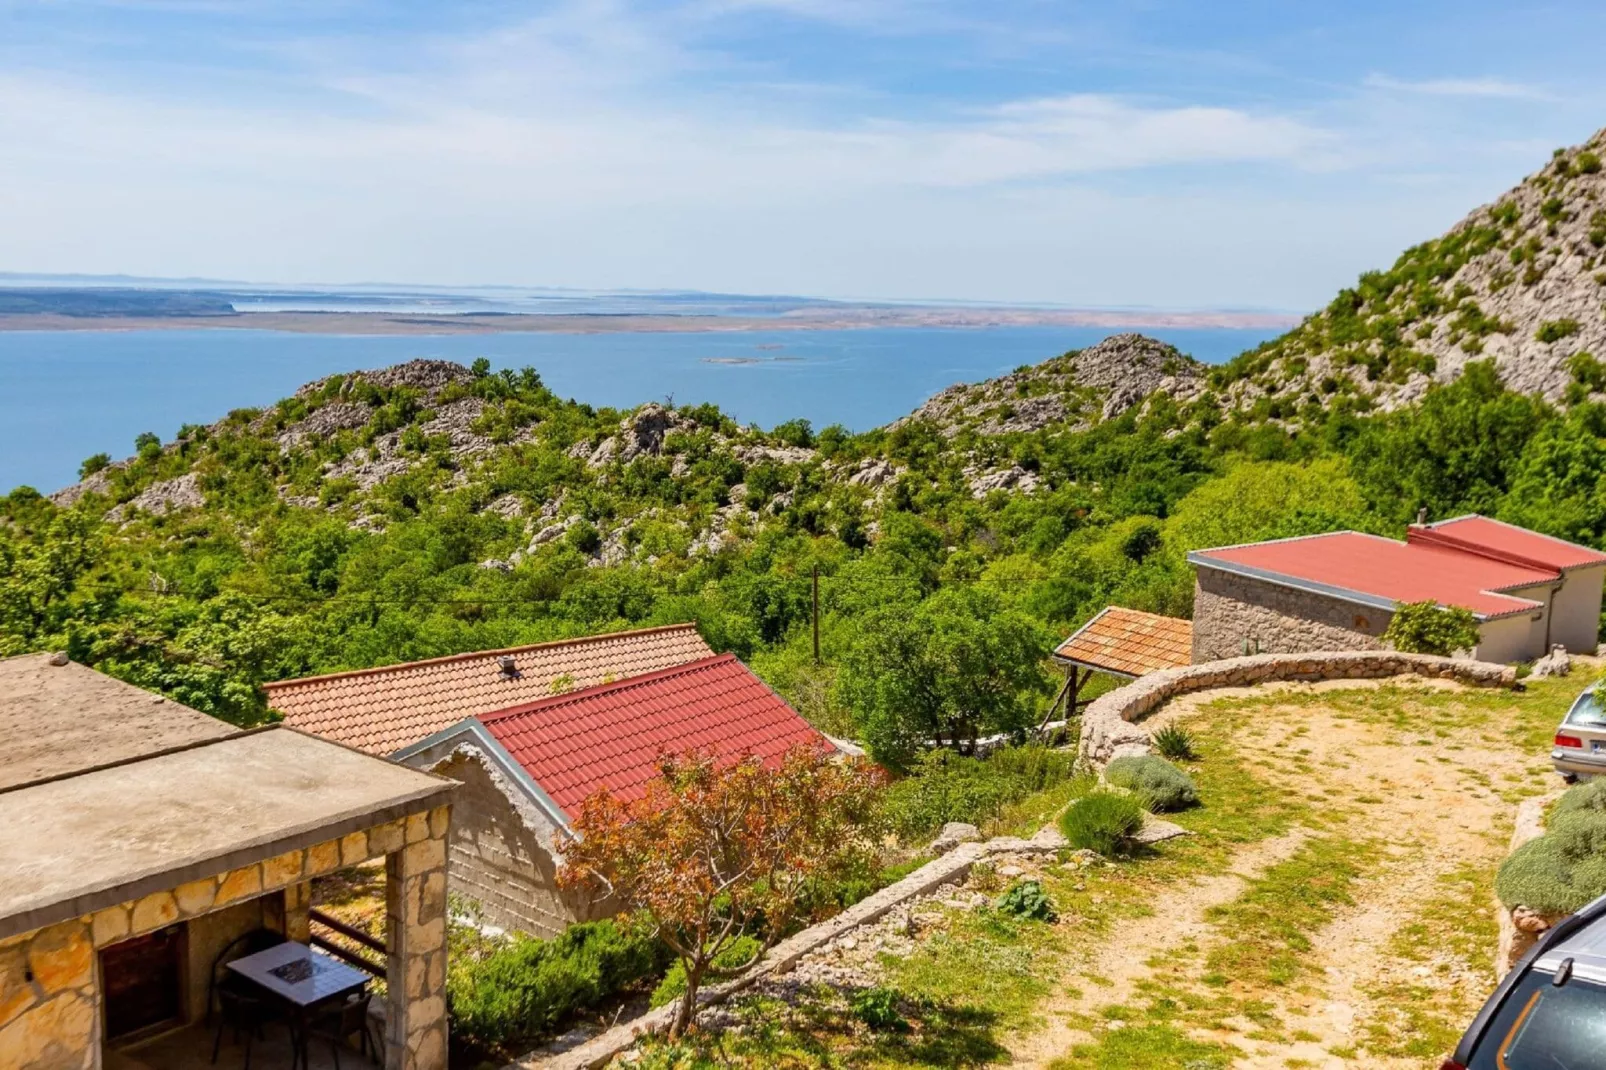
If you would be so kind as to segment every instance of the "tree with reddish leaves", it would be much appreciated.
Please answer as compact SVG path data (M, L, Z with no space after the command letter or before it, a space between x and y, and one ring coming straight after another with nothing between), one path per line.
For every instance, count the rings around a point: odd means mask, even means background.
M625 910L642 910L655 919L661 936L679 957L687 983L669 1033L677 1038L693 1020L699 988L716 956L744 932L758 934L771 945L823 889L873 863L879 830L874 802L883 774L869 763L841 761L801 745L770 765L750 755L731 763L704 753L659 757L660 775L640 798L624 804L603 790L587 799L572 827L574 837L561 844L560 886L588 888L606 895Z

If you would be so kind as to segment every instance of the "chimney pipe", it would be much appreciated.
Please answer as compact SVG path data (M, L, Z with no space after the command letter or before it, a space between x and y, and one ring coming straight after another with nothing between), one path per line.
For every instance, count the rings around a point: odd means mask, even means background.
M1417 526L1426 526L1428 519L1428 511L1426 507L1419 508L1417 519Z

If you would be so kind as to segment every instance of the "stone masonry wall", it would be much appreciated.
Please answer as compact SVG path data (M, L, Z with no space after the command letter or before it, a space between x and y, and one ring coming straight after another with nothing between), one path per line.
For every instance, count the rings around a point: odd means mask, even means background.
M450 842L450 882L453 893L479 904L482 923L506 930L518 930L542 937L556 936L575 921L592 920L606 911L593 910L582 895L564 895L556 886L556 864L546 846L528 823L530 817L515 810L504 790L494 782L483 763L467 753L456 754L433 771L463 784L456 797Z
M1268 654L1345 650L1381 650L1380 638L1393 615L1389 610L1364 606L1323 595L1305 592L1209 568L1196 569L1192 659L1196 663L1259 653Z
M1512 687L1517 681L1514 667L1483 662L1386 651L1357 651L1295 654L1267 654L1234 658L1154 672L1094 699L1083 711L1079 749L1080 758L1100 767L1119 755L1150 753L1151 745L1148 732L1132 723L1178 695L1215 688L1245 686L1276 681L1310 681L1340 679L1372 679L1408 675L1453 679L1473 686Z
M449 807L430 812L424 832L415 838L410 817L407 846L387 855L387 971L390 987L385 1026L386 1070L447 1070L448 1036L446 1001L447 836L449 825Z
M387 1049L387 1070L445 1070L444 974L445 964L444 903L446 834L450 823L450 806L442 806L196 881L0 941L0 1066L7 1070L93 1070L101 1065L101 994L96 953L103 947L276 892L285 892L282 902L266 901L276 909L280 925L293 937L304 936L311 878L382 856L410 858L406 878L430 878L439 890L441 923L432 927L415 903L404 913L402 940L392 933L391 946L405 946L414 958L434 954L416 987L409 974L406 998L394 997L387 1017L411 1033L437 1029L440 1057L430 1062L405 1044ZM416 1000L425 1000L424 1011L433 1010L432 997L441 1014L421 1019Z

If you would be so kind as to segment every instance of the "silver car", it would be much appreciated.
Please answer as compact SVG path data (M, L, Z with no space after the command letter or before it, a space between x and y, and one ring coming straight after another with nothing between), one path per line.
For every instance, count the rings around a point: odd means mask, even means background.
M1552 756L1553 767L1569 782L1585 777L1606 774L1606 696L1593 686L1578 696L1555 734Z

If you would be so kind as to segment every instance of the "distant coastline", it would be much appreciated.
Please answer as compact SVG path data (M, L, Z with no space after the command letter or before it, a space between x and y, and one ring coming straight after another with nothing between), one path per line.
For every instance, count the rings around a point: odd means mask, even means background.
M143 331L182 329L255 330L338 335L482 335L516 333L595 334L633 332L651 333L842 330L882 328L984 328L1046 326L1148 329L1177 328L1282 329L1296 325L1300 315L1262 312L1175 312L1140 310L1052 310L968 307L832 307L795 310L774 316L630 314L536 314L474 313L438 315L373 312L244 312L192 315L111 315L79 316L56 313L0 313L0 331Z

